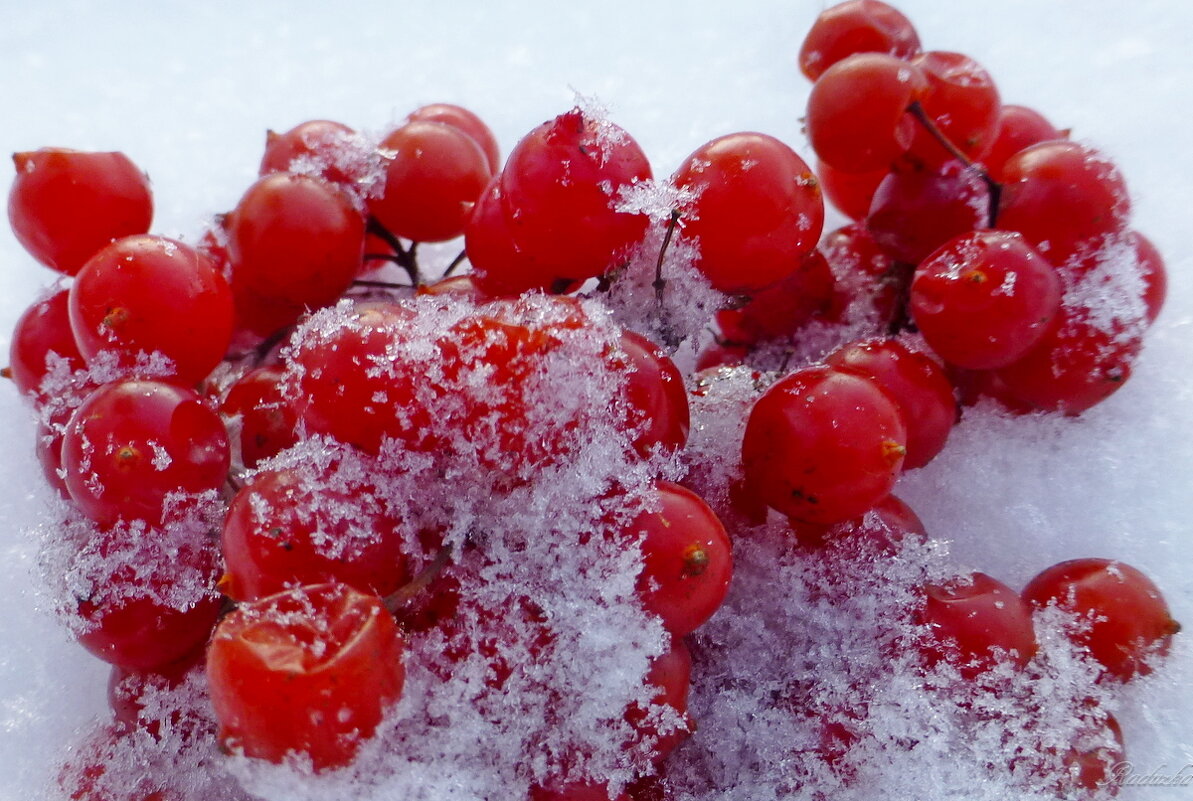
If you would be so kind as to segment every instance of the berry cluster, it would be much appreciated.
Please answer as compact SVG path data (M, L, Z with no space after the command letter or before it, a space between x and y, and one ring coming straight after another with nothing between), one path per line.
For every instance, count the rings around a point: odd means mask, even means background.
M802 47L799 65L814 82L806 119L820 177L787 145L766 133L736 132L703 144L662 182L631 135L580 106L532 129L500 165L497 142L482 120L458 105L427 105L377 139L324 119L268 135L259 178L195 245L151 233L152 198L146 178L126 156L50 149L18 154L8 214L30 255L70 279L23 314L13 335L9 375L38 411L38 459L64 502L47 557L65 618L82 646L112 665L112 722L80 746L58 781L75 801L182 801L193 791L143 767L179 751L230 798L266 763L322 777L365 764L379 784L443 751L435 735L452 709L477 752L507 747L514 755L477 780L538 801L646 799L667 791L667 763L696 727L687 699L697 671L729 683L699 631L727 601L736 557L757 561L777 533L783 558L852 576L864 564L880 571L929 543L917 515L891 493L903 471L927 465L943 448L964 404L989 395L1015 410L1085 411L1123 383L1164 297L1164 263L1143 236L1129 229L1124 182L1112 164L1027 109L1002 105L990 77L967 55L922 51L910 21L878 0L850 0L821 14ZM987 575L917 577L897 626L875 638L914 656L917 675L969 685L993 697L1040 662L1036 619L1060 615L1069 644L1103 685L1148 672L1177 629L1158 590L1135 568L1087 558L1048 568L1020 596ZM1066 748L1000 769L1062 792L1100 787L1123 742L1115 718L1091 698ZM820 733L814 755L847 785L854 751L864 749L872 686L825 705L791 681L770 700ZM705 349L689 381L671 356L706 343L684 320L713 323L689 297L717 298L720 339ZM464 250L429 281L425 244L462 238ZM855 223L823 236L823 191ZM811 605L852 591L828 577L812 590ZM723 402L743 381L749 388L742 403ZM518 738L499 726L524 717Z

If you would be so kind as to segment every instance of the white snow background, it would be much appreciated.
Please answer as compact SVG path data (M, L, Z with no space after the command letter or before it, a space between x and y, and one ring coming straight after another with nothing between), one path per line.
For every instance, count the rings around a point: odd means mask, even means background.
M0 3L0 152L51 146L123 151L151 175L157 209L152 231L195 241L207 216L230 208L255 176L266 132L320 116L368 130L383 130L420 105L440 101L465 104L491 124L505 152L530 128L570 107L576 92L597 96L644 148L659 178L668 175L686 154L714 136L745 129L771 133L808 155L799 121L809 86L795 67L795 53L821 2L460 2L102 2ZM906 477L897 492L918 511L933 536L951 540L954 560L1020 588L1037 571L1064 558L1110 556L1140 567L1161 585L1177 619L1193 625L1193 527L1188 510L1193 472L1193 380L1187 357L1193 325L1193 244L1189 242L1193 171L1188 110L1193 107L1193 4L1176 0L1007 0L994 4L906 0L899 5L914 20L926 48L965 51L990 69L1006 102L1029 104L1117 160L1133 193L1134 226L1151 237L1168 261L1169 303L1149 337L1135 376L1117 395L1077 420L1038 416L990 426L975 418L963 423L938 461ZM49 496L33 453L33 421L12 387L0 387L5 446L0 473L0 801L41 798L50 766L74 731L105 711L108 668L78 648L34 603L35 544L28 535ZM1178 639L1161 674L1141 684L1122 724L1137 772L1175 774L1193 763L1193 628ZM0 236L0 344L6 349L15 319L56 276L33 263L6 229ZM1193 786L1126 788L1123 799L1193 799Z

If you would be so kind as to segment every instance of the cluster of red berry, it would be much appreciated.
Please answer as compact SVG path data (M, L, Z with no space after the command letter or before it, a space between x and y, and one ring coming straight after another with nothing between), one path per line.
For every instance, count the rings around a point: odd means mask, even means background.
M653 220L630 197L655 185L646 155L623 129L579 107L541 125L520 140L500 170L496 139L476 115L453 105L424 106L377 143L336 122L312 121L268 138L259 178L196 246L149 233L153 205L146 177L123 155L50 149L18 154L8 213L18 238L36 259L72 280L23 315L13 336L10 376L39 410L38 452L48 480L69 503L58 545L69 622L84 647L113 665L114 727L61 780L72 800L174 801L168 777L113 791L101 762L118 741L179 728L179 712L146 702L146 690L201 680L215 719L190 709L187 736L256 760L302 763L318 774L348 765L392 730L410 668L445 683L479 665L477 699L530 686L545 711L570 702L562 684L534 668L577 644L563 611L585 602L641 629L640 667L595 715L604 738L560 748L550 733L584 725L545 715L536 743L551 753L516 774L538 801L639 797L692 727L686 704L693 662L684 641L723 604L733 570L729 534L709 503L678 482L701 467L685 449L691 422L684 378L663 347L616 323L611 292L654 235L661 240L653 287L662 317L667 247L692 255L675 273L736 298L716 315L725 340L704 354L702 367L818 355L820 363L764 378L740 440L741 474L721 515L743 532L764 522L769 508L789 518L792 542L822 552L858 536L875 538L888 558L924 531L914 513L890 494L901 471L926 465L943 447L963 401L988 394L1015 408L1082 412L1121 385L1163 298L1163 261L1127 224L1128 200L1116 168L1027 109L1002 105L986 71L962 54L923 51L908 20L878 0L849 0L818 18L799 59L814 84L806 119L821 178L788 146L764 133L732 133L698 148L664 184L669 213ZM1089 622L1072 637L1112 678L1131 679L1176 630L1157 589L1134 568L1101 559L1051 567L1019 596L986 575L920 588L923 665L952 664L969 680L1009 663L1022 669L1037 652L1030 605L1060 608ZM464 237L465 249L436 282L426 282L416 246ZM1078 784L1092 788L1104 775L1105 758L1073 747ZM822 189L855 223L824 238ZM857 739L847 724L834 724L835 743ZM562 509L553 482L575 494Z

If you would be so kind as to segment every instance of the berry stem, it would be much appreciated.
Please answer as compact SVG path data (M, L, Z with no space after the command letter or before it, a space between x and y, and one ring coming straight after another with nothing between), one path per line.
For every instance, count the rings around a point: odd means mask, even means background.
M665 281L662 276L662 270L664 259L676 227L680 219L680 213L678 209L673 209L670 214L668 222L660 249L656 264L656 274L652 286L655 290L657 303L661 306L663 302L663 296Z
M390 612L395 615L434 580L448 563L452 552L451 546L443 546L437 553L433 560L425 567L410 581L383 599L383 603Z
M411 242L409 248L404 247L401 240L371 216L367 225L368 232L377 236L386 242L394 251L394 256L390 257L391 260L406 271L414 287L422 286L422 279L416 256L417 242Z
M466 250L461 250L444 271L441 277L444 278L450 277L455 270L460 266L466 258Z
M981 179L986 184L990 194L990 201L988 213L988 225L992 228L996 227L1002 187L980 164L974 162L952 143L918 101L914 101L908 106L907 110L942 147L955 159L959 161L968 168L975 170Z

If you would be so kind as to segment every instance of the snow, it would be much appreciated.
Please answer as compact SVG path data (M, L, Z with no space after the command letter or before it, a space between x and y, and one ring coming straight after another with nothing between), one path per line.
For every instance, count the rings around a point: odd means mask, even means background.
M217 2L166 6L76 0L68 5L25 6L0 32L1 100L12 111L0 134L9 152L49 145L122 150L150 174L158 207L154 231L196 243L210 215L230 208L254 177L266 129L283 130L308 118L337 119L376 135L423 103L443 101L468 105L493 127L505 151L535 125L572 107L576 91L599 98L612 120L636 137L662 179L701 143L732 131L759 130L780 137L808 155L798 126L808 86L794 67L798 44L821 3L645 4L620 0L585 6L534 0L519 5L345 2L329 14L315 4ZM1193 105L1193 56L1183 39L1193 20L1193 6L1168 0L1093 0L1077 10L1064 0L1017 0L969 7L913 0L900 3L929 47L970 53L991 72L1006 102L1028 104L1116 159L1131 188L1135 225L1153 239L1168 261L1171 295L1129 383L1115 396L1076 420L1046 415L1010 419L985 406L968 413L936 462L903 478L897 492L948 547L919 561L946 572L981 570L1018 589L1036 572L1064 558L1115 557L1142 569L1163 589L1178 620L1193 621L1188 485L1193 456L1193 380L1186 367L1193 308L1187 223L1193 162L1179 109ZM51 498L33 454L35 431L29 410L9 390L0 394L10 444L0 469L0 600L6 610L0 676L0 799L39 798L64 746L106 713L107 667L70 642L36 581L37 546L28 530L44 524ZM1020 798L989 782L973 758L994 730L956 728L959 721L917 704L914 689L897 685L874 692L875 746L920 726L939 735L883 772L887 798ZM1127 688L1114 703L1135 775L1175 776L1193 762L1193 645L1179 635L1165 668ZM857 676L875 664L874 644L840 638L823 603L812 598L817 572L764 544L739 566L743 575L781 563L785 603L810 610L790 650L823 656L858 653ZM53 279L4 232L0 237L0 338ZM1046 631L1033 685L1057 702L1038 710L1056 723L1062 699L1080 685L1058 638ZM728 602L755 615L735 631L713 619L704 650L756 636L777 614L769 604L777 590ZM716 712L704 711L721 676L699 678L693 704L703 739L735 728L735 716L758 701L748 692ZM727 777L724 798L754 797L735 751L704 762L687 750L692 775ZM426 798L458 797L460 787L410 756ZM283 799L290 777L245 766L252 787ZM1184 799L1188 786L1125 787L1124 799ZM757 765L781 757L777 735L789 721L777 720L751 754ZM748 377L731 379L716 407L726 409L748 392ZM857 591L847 612L864 621L881 614ZM490 774L469 773L474 789L507 776L498 764ZM863 775L890 752L864 751ZM869 586L883 577L847 574L837 580ZM727 467L711 465L706 480L728 482ZM428 681L430 666L414 667L412 686ZM425 252L446 265L455 246ZM658 643L640 642L634 652L643 659ZM195 752L182 761L204 762L215 755ZM478 715L471 730L484 734L488 722ZM343 797L330 779L323 797ZM773 710L754 710L760 728Z

